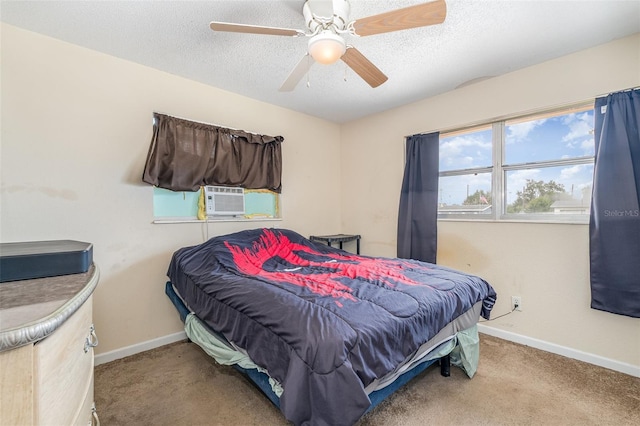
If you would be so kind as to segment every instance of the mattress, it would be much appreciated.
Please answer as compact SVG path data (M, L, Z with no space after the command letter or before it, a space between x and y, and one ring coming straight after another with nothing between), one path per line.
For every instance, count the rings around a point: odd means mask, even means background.
M168 272L169 278L188 307L206 327L219 333L236 348L244 351L255 364L267 372L284 390L278 402L284 415L295 424L353 424L371 405L370 394L381 387L389 377L400 375L439 345L456 335L467 313L474 323L479 314L487 318L495 300L495 293L489 284L480 278L439 266L411 260L358 256L321 244L316 244L290 230L256 229L213 238L201 245L180 249L174 253ZM431 341L445 336L443 342Z
M446 329L450 331L463 327L468 320L475 322L471 327L459 331L448 339L445 331L425 345L421 355L410 357L394 372L381 380L375 387L367 390L371 403L366 412L374 408L381 402L422 372L449 354L451 364L458 366L471 378L476 372L479 359L479 339L476 324L477 314L470 311L462 321L455 321ZM216 331L210 329L189 310L171 283L167 281L165 291L179 313L181 319L185 324L185 331L190 340L199 346L220 364L232 366L246 376L276 407L280 408L280 397L283 391L282 386L263 369L256 365L245 352L235 347ZM435 346L431 351L427 350L431 346ZM479 310L476 305L473 311ZM439 340L444 342L436 345Z
M471 379L477 370L479 355L476 347L479 340L476 324L479 317L480 303L477 303L474 307L448 324L433 338L421 346L419 350L400 363L398 367L383 377L375 380L364 390L368 394L381 390L395 382L403 374L428 361L434 361L452 353L456 349L458 349L451 361L455 365L463 369ZM270 390L277 399L282 395L282 385L269 376L269 372L254 363L244 349L238 347L227 341L222 335L211 329L191 311L171 283L167 282L165 291L167 295L181 314L181 318L185 325L185 332L188 338L199 346L219 364L240 367L241 371L245 372L252 369L265 374Z

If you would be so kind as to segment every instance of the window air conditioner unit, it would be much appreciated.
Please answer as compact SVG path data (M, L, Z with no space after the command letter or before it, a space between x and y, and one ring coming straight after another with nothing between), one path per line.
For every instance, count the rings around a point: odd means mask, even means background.
M229 216L238 215L243 215L245 211L244 191L243 188L214 186L205 186L205 197L206 215L225 215Z

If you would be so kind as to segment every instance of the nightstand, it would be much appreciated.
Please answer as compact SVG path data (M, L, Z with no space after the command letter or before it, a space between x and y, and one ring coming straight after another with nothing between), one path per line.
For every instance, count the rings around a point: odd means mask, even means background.
M343 243L345 242L356 241L357 254L360 254L360 235L344 234L337 234L333 235L309 236L311 241L323 242L331 247L333 243L339 243L339 248L343 250Z

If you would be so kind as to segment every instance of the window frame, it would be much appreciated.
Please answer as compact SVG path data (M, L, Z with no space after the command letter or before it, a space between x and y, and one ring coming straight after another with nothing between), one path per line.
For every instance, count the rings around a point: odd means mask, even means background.
M250 213L246 212L242 215L207 215L205 219L198 219L197 216L199 191L173 191L154 186L152 199L153 205L153 219L152 223L157 224L192 223L236 222L283 221L282 208L282 193L278 193L267 189L250 189L241 187L244 193L246 204L248 194L268 194L273 197L274 209L274 216L269 215L265 212L258 212ZM188 207L193 214L168 215L158 214L158 207L157 203L163 195L169 195L176 199L181 197L187 202L182 204L181 209ZM167 201L170 203L176 203L175 199ZM184 196L189 193L188 200Z
M541 223L566 223L589 224L589 214L546 214L524 213L507 213L507 200L504 192L506 185L507 173L520 170L589 164L595 164L595 155L548 160L509 164L505 163L506 127L507 122L529 121L587 111L594 109L593 103L583 102L578 104L526 114L492 120L485 123L440 132L440 139L474 132L490 126L492 133L492 166L443 171L439 172L439 182L441 177L460 176L481 173L491 173L491 197L492 205L490 213L467 214L445 213L438 212L438 220L469 221L491 221Z

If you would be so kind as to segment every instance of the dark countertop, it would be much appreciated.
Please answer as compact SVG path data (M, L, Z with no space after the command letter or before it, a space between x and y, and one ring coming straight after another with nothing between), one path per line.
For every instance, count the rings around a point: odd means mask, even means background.
M75 274L44 278L6 282L0 283L0 351L11 349L41 340L53 332L83 304L93 292L98 283L99 275L99 269L94 263L86 273Z

